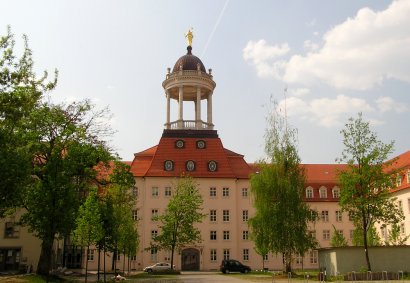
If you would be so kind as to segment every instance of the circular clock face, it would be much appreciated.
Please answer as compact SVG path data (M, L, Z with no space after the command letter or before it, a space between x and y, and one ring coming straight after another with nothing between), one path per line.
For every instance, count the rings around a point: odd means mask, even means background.
M183 148L184 146L184 141L182 140L177 140L176 143L176 147L179 148Z
M208 163L208 167L209 171L216 171L217 167L217 163L215 161L211 161Z
M205 148L205 142L202 140L198 141L197 142L197 148L201 149Z
M195 165L194 161L190 160L188 162L187 160L186 167L187 171L191 171L195 170Z
M168 171L172 171L173 169L173 161L169 160L166 160L165 163L165 170Z

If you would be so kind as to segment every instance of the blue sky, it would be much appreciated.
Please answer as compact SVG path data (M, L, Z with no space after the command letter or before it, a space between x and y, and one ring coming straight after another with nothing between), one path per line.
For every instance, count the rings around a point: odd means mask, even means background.
M114 117L109 121L116 133L110 141L123 160L132 160L133 154L157 144L161 136L166 116L166 99L161 85L165 77L167 67L173 67L178 58L186 53L185 32L192 26L194 31L193 54L201 58L207 69L212 68L216 87L213 98L213 122L226 148L245 155L247 162L253 162L264 156L264 138L267 110L271 96L284 106L284 89L287 88L286 102L289 121L298 130L300 155L304 163L333 163L343 150L341 131L346 120L361 111L383 142L395 141L395 156L410 149L410 92L410 1L366 1L350 0L328 1L232 1L219 0L197 1L96 1L15 0L1 2L0 19L0 34L4 35L9 24L20 45L22 34L26 34L34 54L36 71L59 69L59 86L49 95L56 102L90 98L100 107L109 106Z

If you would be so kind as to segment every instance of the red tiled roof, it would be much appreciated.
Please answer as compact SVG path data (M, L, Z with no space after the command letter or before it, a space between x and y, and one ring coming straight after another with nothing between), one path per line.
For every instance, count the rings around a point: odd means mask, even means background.
M131 167L131 171L135 176L142 177L148 176L157 177L177 177L186 172L186 161L193 160L197 168L188 174L194 177L239 178L248 178L251 171L250 167L243 158L243 155L238 154L224 148L219 138L199 138L204 141L206 145L205 149L198 149L195 142L200 139L192 137L184 138L185 146L181 149L175 147L175 142L181 138L169 137L162 137L158 145L141 152L135 154ZM171 159L174 163L174 171L164 171L164 162ZM212 160L217 161L217 171L211 173L208 169L208 162Z

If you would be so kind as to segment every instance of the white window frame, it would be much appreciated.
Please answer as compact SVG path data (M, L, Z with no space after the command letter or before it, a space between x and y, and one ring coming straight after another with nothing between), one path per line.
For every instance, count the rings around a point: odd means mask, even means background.
M335 212L336 222L342 222L342 211L340 210L336 210Z
M223 222L229 222L230 220L230 211L228 210L223 210Z
M327 188L323 186L319 188L319 198L327 198Z
M225 197L229 197L230 192L229 187L223 187L222 192L222 196Z
M217 196L217 192L216 187L210 187L209 190L209 195L211 198L215 198Z
M210 261L212 262L216 262L217 260L217 250L215 249L210 249Z
M229 241L230 239L230 231L228 230L224 230L223 233L223 240L225 241Z
M171 197L172 195L172 188L170 186L166 186L164 189L164 196L167 197Z
M327 210L322 210L321 213L321 218L322 222L328 222L329 220L329 211Z
M215 230L211 230L210 233L210 240L212 241L216 241L217 239L217 231Z
M242 239L245 240L249 240L249 231L247 230L243 230L242 233Z
M242 254L243 252L243 260L245 261L249 261L249 249L243 249Z
M229 260L230 258L230 249L223 249L223 256L224 260Z
M246 187L242 188L242 196L243 198L247 198L249 194L248 189L249 188Z
M156 198L159 197L159 190L158 186L153 186L151 189L151 196Z
M307 199L314 198L314 191L312 187L307 187L306 190L306 197Z
M216 222L217 220L217 211L213 209L211 210L210 211L210 215L209 213L210 218L210 222Z
M340 188L338 187L334 187L332 190L332 194L333 198L340 198Z

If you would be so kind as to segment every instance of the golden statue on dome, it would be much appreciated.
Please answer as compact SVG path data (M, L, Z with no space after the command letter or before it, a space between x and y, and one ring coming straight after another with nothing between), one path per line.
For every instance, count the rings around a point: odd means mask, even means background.
M187 38L188 46L190 46L192 47L193 31L192 33L193 28L191 27L185 35L186 40Z

